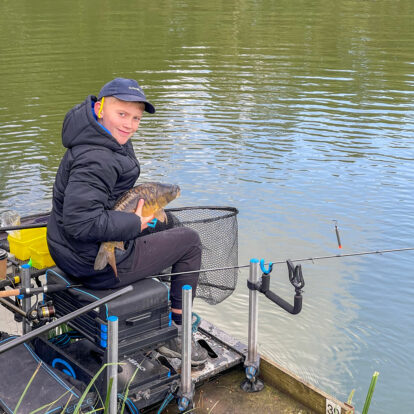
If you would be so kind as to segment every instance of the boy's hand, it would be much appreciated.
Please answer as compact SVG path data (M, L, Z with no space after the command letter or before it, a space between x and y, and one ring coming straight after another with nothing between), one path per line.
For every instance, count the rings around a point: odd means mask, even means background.
M140 199L137 206L135 213L136 215L140 217L141 221L141 231L142 231L148 227L148 223L152 220L154 219L154 215L149 216L145 217L142 216L142 211L145 200L144 199Z

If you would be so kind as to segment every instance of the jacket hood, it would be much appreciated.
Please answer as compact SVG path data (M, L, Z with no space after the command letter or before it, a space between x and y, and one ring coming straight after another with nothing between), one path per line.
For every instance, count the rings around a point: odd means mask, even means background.
M67 113L63 122L62 133L62 142L64 147L69 148L79 145L100 145L117 152L124 152L125 148L117 142L115 138L101 127L98 123L92 111L93 104L97 101L96 97L90 94L83 103L77 105Z

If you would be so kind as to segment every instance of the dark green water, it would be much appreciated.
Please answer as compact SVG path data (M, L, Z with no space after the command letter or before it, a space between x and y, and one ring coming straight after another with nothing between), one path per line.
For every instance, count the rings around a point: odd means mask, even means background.
M0 210L15 209L24 214L50 209L53 179L64 151L59 140L64 113L91 93L97 94L102 84L117 76L136 78L158 110L154 116L146 116L133 142L142 165L142 178L180 183L182 195L175 205L231 205L239 208L240 264L248 264L251 256L273 261L338 253L332 219L339 221L344 253L413 246L414 79L414 4L412 0L275 1L117 1L0 1ZM413 252L308 262L302 266L306 282L303 313L292 317L260 298L260 350L314 384L344 401L355 387L354 405L361 411L373 371L381 372L369 412L378 413L411 412L412 408L414 357ZM213 308L197 302L197 310L221 327L246 340L247 332L247 272L242 270L237 291L228 301ZM275 267L271 288L291 299L285 266Z

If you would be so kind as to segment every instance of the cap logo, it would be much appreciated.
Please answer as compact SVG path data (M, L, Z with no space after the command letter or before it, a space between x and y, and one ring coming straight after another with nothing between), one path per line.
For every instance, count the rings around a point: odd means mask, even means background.
M141 89L137 87L132 87L130 86L127 88L139 91L141 93L143 93Z

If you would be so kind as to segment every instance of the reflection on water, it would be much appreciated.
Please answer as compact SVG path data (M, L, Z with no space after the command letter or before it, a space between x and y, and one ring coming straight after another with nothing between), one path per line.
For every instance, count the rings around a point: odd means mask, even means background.
M59 141L64 113L90 93L97 94L101 85L115 76L136 77L158 110L155 116L146 115L133 142L142 165L142 178L180 183L183 195L173 205L233 205L239 207L240 264L247 264L252 256L274 261L338 253L333 220L338 220L345 252L412 246L414 130L413 30L414 5L410 0L365 2L350 0L341 2L321 0L273 3L249 0L218 1L200 4L179 0L120 5L105 0L73 3L76 7L63 9L58 3L47 0L40 5L27 1L0 4L1 75L0 134L0 211L11 208L25 214L50 209L54 176L64 150ZM414 364L412 252L310 262L302 264L306 284L302 314L293 317L260 298L260 350L343 401L355 387L355 404L361 410L372 372L381 372L370 410L377 413L395 412L397 407L409 405L413 389L410 380ZM241 270L239 288L229 300L214 308L197 302L197 309L210 320L246 340L247 308L246 270ZM272 272L272 288L288 300L293 300L293 290L288 286L286 266L280 265Z

